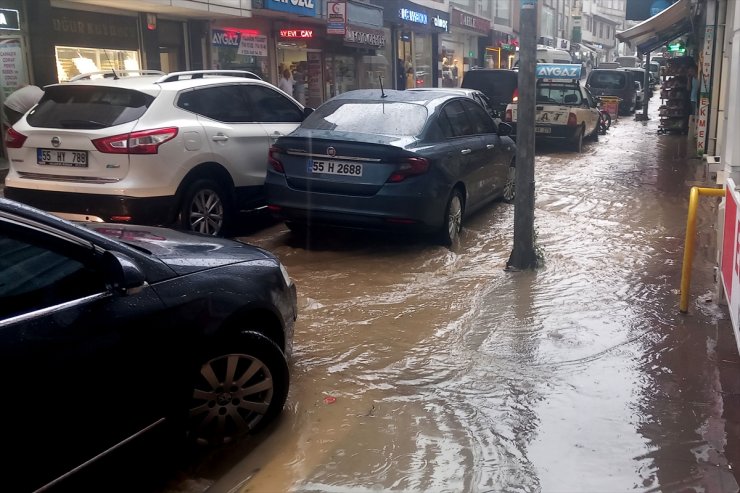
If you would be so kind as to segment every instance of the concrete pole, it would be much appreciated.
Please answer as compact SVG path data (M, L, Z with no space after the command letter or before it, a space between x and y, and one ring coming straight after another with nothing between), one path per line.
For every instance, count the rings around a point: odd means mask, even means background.
M645 55L644 73L643 90L643 105L642 116L639 120L649 120L648 113L649 100L648 95L649 89L650 71L650 67L651 53L647 52Z
M535 135L535 97L536 83L535 78L537 31L537 0L520 0L520 35L518 85L519 97L517 109L516 193L515 202L513 251L507 263L507 269L516 270L534 269L538 264L534 235L534 216L535 194L534 167Z

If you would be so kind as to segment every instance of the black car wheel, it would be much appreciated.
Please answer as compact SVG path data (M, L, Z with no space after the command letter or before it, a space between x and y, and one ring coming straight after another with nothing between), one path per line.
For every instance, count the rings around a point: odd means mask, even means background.
M441 244L445 246L451 246L458 237L461 229L463 214L463 201L460 189L454 189L448 202L445 212L443 226L439 233L439 239Z
M583 148L583 141L584 133L585 129L582 127L580 127L574 139L573 144L573 150L578 153L581 153Z
M515 199L516 193L516 171L515 160L512 159L508 171L507 179L503 191L503 200L508 203L512 203Z
M217 183L211 180L197 180L189 186L184 195L180 212L181 226L187 230L214 236L223 235L230 218L230 203L222 187Z
M193 385L188 422L188 437L198 445L217 446L229 443L242 436L262 429L282 411L289 390L289 370L285 356L278 346L268 338L256 332L245 332L235 341L231 339L231 344L216 350L203 362Z

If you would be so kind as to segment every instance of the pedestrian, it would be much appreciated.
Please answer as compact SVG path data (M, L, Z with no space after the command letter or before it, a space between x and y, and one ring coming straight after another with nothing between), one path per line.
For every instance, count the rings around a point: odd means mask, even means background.
M294 80L289 69L285 68L283 73L278 85L279 89L280 89L292 97L294 88Z
M697 75L697 71L695 66L691 65L687 71L687 80L689 91L689 98L690 106L689 115L695 115L698 105L698 101L699 81Z
M295 72L293 73L294 85L294 97L301 105L305 105L306 95L306 62L300 62L297 67Z
M7 123L11 126L15 124L25 113L38 103L44 93L42 89L34 85L26 85L11 93L5 100L3 106L3 110Z
M447 57L443 57L442 64L442 71L443 87L453 87L452 80L452 75L451 66L449 65L449 61Z
M454 59L451 68L450 68L452 80L452 87L459 87L459 69L458 65L459 61L456 59Z

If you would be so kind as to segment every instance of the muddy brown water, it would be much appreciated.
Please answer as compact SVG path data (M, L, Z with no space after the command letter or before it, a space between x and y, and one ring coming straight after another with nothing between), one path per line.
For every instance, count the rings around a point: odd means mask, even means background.
M704 184L701 161L690 158L683 136L656 136L657 116L645 124L623 116L599 142L587 144L582 155L552 147L539 149L536 161L536 234L545 262L538 271L514 273L503 271L512 247L513 205L498 203L466 221L460 244L450 250L417 239L355 233L321 232L305 247L280 223L241 239L271 250L283 261L298 286L300 311L291 364L292 386L284 414L269 431L228 454L217 455L191 468L184 479L172 482L168 491L420 492L737 491L737 485L724 454L725 434L715 348L718 331L729 330L724 310L712 302L711 260L716 243L713 227L717 200L703 200L699 215L699 239L689 315L678 314L678 301L689 186Z

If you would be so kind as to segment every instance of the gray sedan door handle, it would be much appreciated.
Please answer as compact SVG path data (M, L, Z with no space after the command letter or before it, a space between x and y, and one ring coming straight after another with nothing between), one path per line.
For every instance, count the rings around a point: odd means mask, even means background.
M487 144L486 147L486 149L493 149L495 146L495 144Z
M465 154L470 154L472 151L472 149L464 149L460 151L462 152L460 153Z
M214 141L219 142L224 142L229 140L229 137L223 134L217 134L212 137L213 142Z

